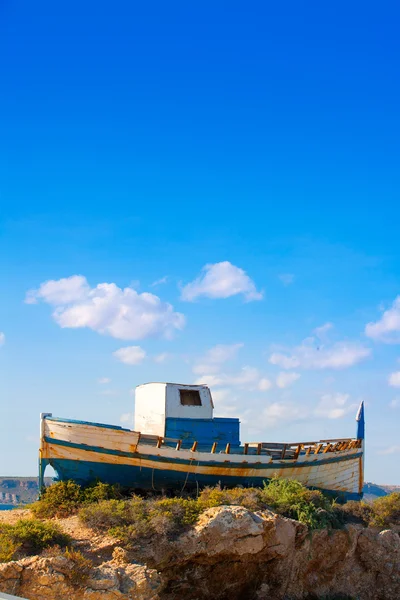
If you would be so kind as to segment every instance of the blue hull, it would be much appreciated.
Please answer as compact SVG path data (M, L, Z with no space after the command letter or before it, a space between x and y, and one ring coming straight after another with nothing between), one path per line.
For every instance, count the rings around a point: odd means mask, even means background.
M210 474L205 475L171 470L153 469L128 465L102 463L61 459L52 459L47 461L57 473L59 480L72 480L84 486L97 481L112 484L123 484L124 487L141 490L150 490L162 492L168 490L179 492L185 490L195 490L210 486L220 485L222 487L230 488L238 486L245 487L261 487L268 478L262 477L254 477L214 476ZM354 500L360 500L363 496L355 493L332 491L322 489L322 491L343 501Z

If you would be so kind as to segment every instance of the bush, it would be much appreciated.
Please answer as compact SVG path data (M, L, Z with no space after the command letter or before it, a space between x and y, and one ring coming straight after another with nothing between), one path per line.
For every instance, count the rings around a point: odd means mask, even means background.
M372 505L367 503L363 501L350 501L345 504L337 508L342 514L344 520L349 523L354 523L361 524L366 527L370 524L372 517L373 513L373 509Z
M264 487L260 492L260 497L261 501L278 513L295 519L307 525L310 529L331 528L339 528L343 521L334 501L330 499L321 492L316 490L310 490L298 481L289 480L285 479L273 478L268 484L264 483Z
M262 503L260 500L260 490L256 488L241 488L223 489L218 486L216 487L207 487L203 489L198 498L198 504L201 506L202 510L222 505L239 505L253 511L258 510L262 507Z
M83 500L81 487L72 481L61 481L52 485L44 490L39 501L32 505L31 509L36 516L40 518L48 518L57 517L62 518L75 514Z
M31 509L38 518L49 518L56 517L63 518L76 514L80 506L100 501L119 497L118 487L99 482L83 488L72 481L60 481L52 485L45 489L39 501L31 505Z
M113 485L100 482L92 484L87 487L82 489L82 499L83 503L88 504L105 500L117 499L121 498L121 493L118 485Z
M3 526L0 530L0 563L10 562L16 558L20 545L14 541L10 535L7 532L3 531Z
M179 498L144 499L138 496L134 496L129 500L112 500L104 501L81 508L79 515L81 520L87 525L103 531L108 531L116 537L127 543L131 541L157 534L164 535L168 537L193 524L197 519L202 509L196 500Z
M281 514L300 520L312 529L325 527L332 528L339 527L343 520L334 502L326 497L321 492L309 490L298 482L280 479L273 479L261 489L255 488L243 488L223 489L219 487L203 489L198 498L155 498L145 499L139 496L134 496L129 500L106 500L82 507L79 512L80 519L87 525L102 531L107 531L127 545L160 534L170 539L195 523L201 513L209 508L225 505L241 505L253 511L270 508Z
M67 545L70 541L69 536L65 535L56 524L44 522L36 519L22 519L13 525L7 524L0 524L0 562L7 562L21 556L32 555L40 552L45 548L56 545L63 547Z
M82 521L89 526L102 531L106 531L112 528L131 524L129 501L119 500L112 499L114 500L103 500L96 504L87 505L80 509L79 516Z
M372 505L372 513L369 525L371 526L382 528L389 528L392 526L400 526L400 492L396 492L389 495L381 497L375 500Z
M86 583L94 564L79 551L69 548L65 549L65 557L73 563L73 568L68 572L68 576L72 584L76 586L82 586Z

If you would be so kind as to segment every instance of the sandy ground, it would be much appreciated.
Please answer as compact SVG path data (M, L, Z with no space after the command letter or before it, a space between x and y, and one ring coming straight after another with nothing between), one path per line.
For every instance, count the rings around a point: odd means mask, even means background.
M102 562L110 557L114 548L119 545L117 540L105 534L100 534L82 524L77 516L74 516L62 519L51 519L51 521L58 524L65 534L70 535L73 540L73 545L84 554L91 557L94 562ZM15 509L7 511L0 511L0 523L6 523L13 524L20 519L29 519L34 517L29 509Z

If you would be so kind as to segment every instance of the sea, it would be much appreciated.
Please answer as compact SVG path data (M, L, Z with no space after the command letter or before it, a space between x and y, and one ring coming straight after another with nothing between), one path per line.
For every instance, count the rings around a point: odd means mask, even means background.
M0 504L0 510L10 510L14 508L16 507L14 505Z

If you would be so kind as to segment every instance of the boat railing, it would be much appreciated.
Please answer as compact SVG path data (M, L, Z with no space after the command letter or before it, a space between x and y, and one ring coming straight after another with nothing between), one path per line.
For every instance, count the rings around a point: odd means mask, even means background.
M283 443L267 442L257 442L245 443L240 447L235 446L233 449L233 454L252 455L267 455L277 459L290 459L295 460L301 455L315 455L335 452L336 453L358 448L362 448L362 440L353 438L336 438L316 441ZM231 454L231 444L214 442L209 450L204 450L204 444L200 445L198 441L190 441L189 446L187 440L178 439L146 434L140 434L140 438L139 443L154 445L158 448L164 447L168 447L177 451L184 449L193 452L202 451L209 452L213 454L218 453L227 454Z

